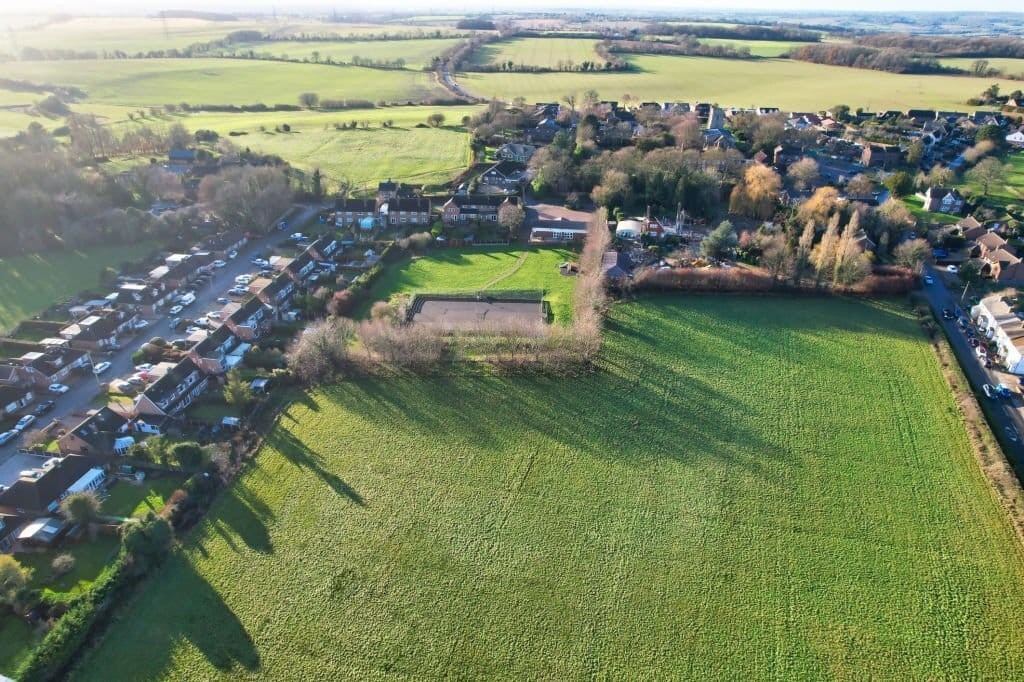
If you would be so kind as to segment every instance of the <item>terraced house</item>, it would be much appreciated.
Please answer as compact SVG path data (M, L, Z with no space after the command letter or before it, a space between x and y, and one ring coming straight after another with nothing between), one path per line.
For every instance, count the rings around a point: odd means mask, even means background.
M190 359L185 359L135 399L133 410L135 414L163 417L172 417L180 415L207 387L210 378Z
M504 205L518 205L518 197L510 197L486 195L454 195L442 206L442 218L444 223L448 225L464 224L474 222L497 222L500 209Z

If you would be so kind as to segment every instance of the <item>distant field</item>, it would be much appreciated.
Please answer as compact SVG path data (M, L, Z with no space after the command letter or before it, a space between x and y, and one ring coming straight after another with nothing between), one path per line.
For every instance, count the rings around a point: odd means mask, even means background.
M1014 75L1024 78L1024 59L1004 58L988 58L984 60L988 62L989 68L994 68L999 70L1008 75ZM974 63L979 60L972 58L942 58L938 61L944 66L954 67L966 70L972 70ZM1007 92L1018 89L1024 89L1024 83L1020 83L1015 87L1010 88Z
M479 96L511 99L521 95L529 101L558 101L567 93L579 93L592 88L605 98L619 98L628 93L640 99L718 102L722 106L774 106L796 110L817 109L842 103L871 110L894 108L924 107L967 111L965 101L996 81L1008 92L1021 85L1012 81L983 80L968 77L900 75L882 72L820 65L781 59L768 59L755 62L711 58L639 55L629 59L642 70L636 73L571 74L567 73L532 74L472 73L458 75L459 83L468 91Z
M413 39L385 41L381 40L362 41L306 42L284 41L233 45L234 51L239 52L250 49L259 54L268 53L277 57L285 55L289 58L307 58L311 60L314 51L318 53L321 62L328 58L342 62L350 62L355 58L392 61L400 58L405 60L407 70L421 70L425 66L429 66L433 57L438 56L455 42L455 39Z
M232 132L245 134L228 138L240 146L279 155L297 167L308 170L318 167L332 181L345 177L360 187L371 188L384 178L419 184L444 182L459 174L468 166L470 158L469 137L460 127L462 116L474 114L480 107L399 107L333 112L302 111L241 114L215 113L178 114L142 121L142 125L165 125L178 120L190 130L211 129L226 137ZM441 112L447 119L443 128L417 128L431 113ZM370 128L335 130L335 123L347 124L353 121L368 121ZM282 124L290 125L291 133L274 132ZM382 122L391 120L394 127L383 129ZM122 121L120 126L139 125Z
M405 101L434 96L445 97L446 91L433 83L428 73L234 59L145 59L137 60L34 62L16 62L3 65L6 77L80 87L88 94L88 103L117 104L141 107L186 102L194 104L298 104L298 95L308 91L317 92L323 98Z
M752 55L762 57L777 57L793 49L808 43L785 41L769 41L698 38L699 42L703 44L716 45L732 45L738 48L747 47Z
M572 315L572 295L575 279L561 275L557 267L560 263L578 258L575 252L567 249L530 248L524 249L515 247L493 248L470 247L463 249L446 249L435 252L426 257L412 259L396 267L389 268L373 287L371 300L385 300L397 294L407 294L419 291L468 291L481 290L489 283L492 290L515 290L544 289L556 321L562 323L570 323Z
M577 65L584 61L600 60L594 49L596 39L568 38L517 38L486 45L474 53L474 63L481 65L500 63L511 61L516 65L521 65L557 68L560 62L565 63L571 62Z
M139 244L103 247L80 251L25 255L0 259L0 330L11 330L20 321L30 318L54 304L87 288L99 288L99 274L108 266L117 266L122 262L145 256L154 249L154 245L148 242Z
M452 27L440 25L432 26L421 23L355 24L309 21L277 20L256 21L249 19L234 21L211 21L185 18L161 20L157 17L87 17L74 18L64 21L53 21L40 16L34 21L13 23L14 33L5 30L0 36L0 51L13 51L12 36L18 48L28 47L95 51L99 53L121 50L130 54L164 49L183 48L195 43L222 39L232 32L242 30L258 30L268 35L286 38L297 34L380 35L416 31L431 32L435 30L452 31Z
M1020 544L982 474L939 366L917 322L899 305L819 298L673 296L615 305L596 370L574 377L452 376L351 379L301 396L287 409L251 466L112 624L99 644L88 649L72 680L327 679L489 679L530 680L643 679L818 680L1021 679L1024 675L1024 563Z

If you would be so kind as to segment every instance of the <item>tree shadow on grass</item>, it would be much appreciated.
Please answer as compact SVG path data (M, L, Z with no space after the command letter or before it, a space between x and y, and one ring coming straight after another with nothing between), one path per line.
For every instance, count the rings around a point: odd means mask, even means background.
M91 657L92 666L103 666L105 679L155 679L174 668L175 651L182 641L186 641L197 649L210 665L222 673L244 674L258 672L261 668L261 658L252 638L242 623L215 588L197 573L184 554L176 552L153 578L154 584L149 586L130 614L112 626L104 642ZM136 655L103 655L121 651L126 646Z
M347 498L353 503L360 507L367 507L366 502L362 496L340 477L324 468L323 463L324 457L312 449L287 429L275 428L271 432L267 439L267 443L279 452L289 461L297 466L308 469L314 473L330 487L336 494Z

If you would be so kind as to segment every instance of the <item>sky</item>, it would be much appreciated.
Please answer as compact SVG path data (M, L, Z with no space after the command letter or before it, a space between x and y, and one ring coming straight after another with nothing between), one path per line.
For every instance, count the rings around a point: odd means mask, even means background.
M313 11L394 11L424 13L444 11L480 13L482 5L462 0L378 0L371 5L327 0L131 0L33 0L27 3L16 0L0 0L0 13L36 14L58 12L76 14L149 14L164 9L184 9L210 11L282 12ZM964 0L834 0L826 5L810 6L803 0L726 0L716 5L690 0L647 0L642 6L644 10L683 13L687 11L727 11L731 9L759 10L763 12L780 11L807 11L813 7L831 12L844 11L864 12L869 11L899 12L904 11L958 11L1021 12L1024 7L1019 0L976 0L966 7ZM549 11L564 9L607 11L637 11L639 6L626 0L557 0L557 4L540 0L498 0L487 3L485 7L490 10Z

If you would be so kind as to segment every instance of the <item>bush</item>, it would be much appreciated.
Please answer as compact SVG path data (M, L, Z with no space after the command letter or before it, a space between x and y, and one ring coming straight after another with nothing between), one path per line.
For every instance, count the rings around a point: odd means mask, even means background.
M58 556L52 561L51 566L54 578L64 576L74 569L76 562L74 556L68 553L65 553Z
M170 456L182 466L188 468L193 468L199 466L203 459L203 449L198 443L191 441L188 441L176 444L170 449Z

